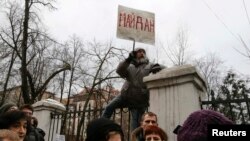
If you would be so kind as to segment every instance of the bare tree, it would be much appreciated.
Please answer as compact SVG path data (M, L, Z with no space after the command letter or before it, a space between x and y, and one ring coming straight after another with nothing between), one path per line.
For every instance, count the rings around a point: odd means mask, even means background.
M0 41L2 45L1 50L1 61L7 65L3 66L2 68L8 68L8 70L4 71L4 70L0 72L4 72L1 74L5 74L4 80L2 100L1 103L2 104L4 103L9 82L12 75L12 77L16 77L16 75L13 75L17 68L13 68L17 55L21 55L17 53L20 48L20 39L22 31L22 22L23 18L21 14L20 16L21 9L22 10L20 6L18 4L14 3L9 3L5 5L7 6L7 8L5 12L6 17L6 21L9 22L9 26L1 27L0 30Z
M16 61L16 65L20 66L22 96L25 103L32 103L39 98L46 89L49 82L58 74L66 70L70 70L70 65L65 62L61 62L60 61L61 65L54 65L58 68L52 67L52 70L48 70L51 60L47 54L49 53L49 49L53 47L57 43L47 35L46 31L41 30L44 29L39 25L42 25L38 15L37 9L44 6L52 9L54 8L52 4L53 0L27 0L19 2L15 0L13 3L9 3L10 6L6 8L9 9L8 14L9 24L9 28L2 28L0 35L2 42L15 51L15 53L19 60ZM54 62L59 64L58 60ZM21 5L25 5L22 9Z
M66 69L69 69L69 66L66 67L57 71L54 73L45 81L43 86L39 87L39 89L37 89L36 93L32 93L32 99L29 94L29 91L28 78L30 83L32 86L32 81L31 74L28 72L27 67L28 63L27 56L27 51L29 46L28 42L30 38L31 44L36 40L34 40L34 36L30 36L29 29L30 29L29 20L30 20L32 16L37 17L37 15L36 14L32 15L32 8L36 6L37 4L40 5L47 6L51 8L54 8L52 4L51 3L50 4L51 0L25 0L24 7L24 12L23 27L21 45L21 57L20 55L21 63L21 77L22 83L21 87L22 91L22 95L25 103L30 103L34 102L34 98L45 89L46 86L53 77L57 74ZM35 92L35 90L31 88L31 92Z
M196 59L193 62L194 64L199 70L204 77L205 81L207 85L208 99L210 99L211 90L217 92L219 88L219 84L221 84L222 77L223 61L215 54L217 53L208 53L207 55Z
M192 58L189 52L190 45L189 40L188 30L182 27L177 31L177 34L175 38L172 42L168 42L166 47L162 44L159 45L164 49L164 51L168 58L171 62L173 65L178 66L186 64L190 62L191 62L191 58Z
M39 38L39 40L35 43L37 44L33 44L33 49L27 52L30 59L28 63L27 69L28 67L27 73L31 97L31 101L32 103L37 100L41 99L42 95L47 88L48 83L57 75L61 72L63 72L70 69L71 68L70 64L63 60L58 61L58 59L53 57L53 54L50 53L52 49L53 49L55 45L54 41L52 41L46 37L42 36L41 37L43 38Z
M85 122L85 112L87 108L90 99L101 84L108 81L108 80L120 78L116 75L114 66L118 61L119 59L123 58L123 52L124 50L113 47L112 46L112 42L111 42L104 44L99 43L94 40L93 42L88 42L86 46L87 47L86 52L86 62L84 62L84 69L83 67L81 71L82 77L85 79L81 79L84 86L88 91L88 96L85 102L83 109L82 117L78 125L77 132L77 140L81 139L80 138L80 132L81 132Z
M83 49L84 45L81 40L80 38L75 35L73 35L70 39L70 40L66 42L65 47L63 50L64 54L63 53L63 58L69 62L71 69L70 74L67 75L69 78L68 94L68 98L66 106L66 111L67 113L69 109L70 99L73 87L74 87L74 83L80 78L77 72L79 68L80 68L82 64L81 63L84 59L84 53ZM66 115L62 123L62 127L65 127L66 123ZM62 128L61 133L64 133L66 128ZM63 78L65 80L66 74L64 73L63 75L65 74L65 76L63 76ZM64 86L64 81L62 82ZM63 90L65 88L62 88L62 92ZM62 98L62 95L61 96Z

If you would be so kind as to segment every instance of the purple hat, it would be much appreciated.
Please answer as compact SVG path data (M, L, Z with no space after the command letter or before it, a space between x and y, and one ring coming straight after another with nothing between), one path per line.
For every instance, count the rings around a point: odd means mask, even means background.
M223 115L221 113L210 110L199 110L190 114L188 118L185 121L182 127L178 130L177 135L177 140L180 141L206 141L207 139L207 125L212 124L234 124L233 122Z

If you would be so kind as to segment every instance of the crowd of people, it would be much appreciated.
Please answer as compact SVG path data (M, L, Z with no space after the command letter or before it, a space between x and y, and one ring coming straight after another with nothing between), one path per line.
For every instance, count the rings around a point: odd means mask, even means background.
M146 55L146 51L142 48L136 48L134 51L130 52L127 58L118 65L117 72L125 81L121 91L121 94L114 98L105 108L103 113L100 118L90 121L87 126L86 133L86 141L125 141L124 133L120 125L109 119L117 108L129 108L132 114L131 127L131 134L130 141L168 141L168 135L162 128L158 126L158 118L156 114L152 112L146 112L149 106L149 91L143 81L143 77L150 75L152 73L157 73L165 67L157 63L150 63ZM30 105L24 105L18 108L15 104L10 103L3 105L0 109L0 141L44 141L45 132L37 127L38 123L37 119L33 116L33 107ZM207 126L210 124L233 124L233 122L221 114L211 110L199 110L190 114L181 127L180 125L173 131L177 136L177 141L207 141Z
M16 104L12 103L6 103L0 107L0 141L44 141L45 132L41 129L37 127L38 123L37 119L33 115L34 111L32 106L28 104L25 104L19 107Z
M18 108L15 104L8 104L3 105L0 109L0 141L44 141L45 132L41 129L37 128L38 123L37 119L33 115L33 107L30 105L24 105ZM230 125L235 124L226 117L220 113L215 111L209 110L197 110L190 114L184 122L182 126L177 126L179 127L173 131L177 136L177 141L207 141L207 126L211 124L221 124ZM95 119L89 122L87 126L86 133L87 137L85 141L126 141L123 130L120 125L110 119L101 117L102 118ZM162 128L158 126L158 118L156 114L152 112L144 112L140 120L140 125L131 132L130 141L168 141L168 135Z
M206 110L202 109L204 110L199 110L192 112L184 122L182 126L179 125L177 129L174 129L172 134L176 134L177 138L177 141L207 141L208 135L208 125L232 125L235 123L229 119L222 114L218 112L211 110ZM122 129L120 125L119 125L113 121L106 118L100 118L92 121L88 124L87 129L87 139L84 141L125 141L124 134ZM140 122L140 126L133 130L131 133L130 141L168 141L168 135L162 128L158 126L157 115L152 112L145 112L142 117Z

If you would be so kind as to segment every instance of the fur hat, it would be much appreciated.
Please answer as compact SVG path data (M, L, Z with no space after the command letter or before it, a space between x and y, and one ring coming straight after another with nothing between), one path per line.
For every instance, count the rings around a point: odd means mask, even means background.
M206 141L207 139L207 125L214 124L233 124L233 122L223 115L221 113L210 110L199 110L190 114L188 118L185 121L183 125L177 132L177 140L180 141Z
M146 55L146 53L145 49L144 49L140 47L137 48L136 47L134 51L137 52L140 50L142 50Z
M120 125L116 124L115 122L105 118L100 118L92 121L87 125L87 137L85 141L105 141L107 136L109 132L115 131L119 132L123 140L124 136L124 135Z

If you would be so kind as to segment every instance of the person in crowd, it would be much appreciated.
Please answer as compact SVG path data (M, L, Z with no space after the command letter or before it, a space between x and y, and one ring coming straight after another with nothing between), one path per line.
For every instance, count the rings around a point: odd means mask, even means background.
M19 141L20 140L16 132L6 129L0 129L0 141Z
M40 128L38 126L38 121L36 117L32 116L31 119L31 127L33 127L36 131L37 132L43 136L44 137L45 136L45 132Z
M212 110L199 110L190 114L186 120L184 122L183 126L178 126L178 128L173 132L177 134L177 140L180 141L207 141L207 129L208 125L214 124L225 125L230 125L234 124L233 121L232 121L220 113Z
M18 110L18 108L16 104L12 103L7 103L3 104L0 108L0 115L7 112L14 110Z
M87 126L86 132L87 136L86 140L84 141L124 141L124 135L120 125L119 125L113 121L110 120L105 118L97 118L99 119L92 120Z
M36 117L32 116L31 119L31 125L36 128L37 128L38 124L38 121Z
M168 141L168 137L165 131L159 127L154 125L148 125L144 127L144 135L143 133L145 140L146 141ZM134 141L136 140L131 140Z
M157 115L155 113L151 112L145 112L142 116L141 121L140 122L142 127L146 126L147 125L153 125L158 126Z
M33 109L32 105L28 104L23 104L25 105L22 105L19 109L24 112L27 116L32 117L34 111L34 107Z
M27 135L26 134L25 141L44 141L45 132L41 129L33 126L34 124L32 125L31 124L30 131ZM33 116L34 108L31 106L33 105L25 104L21 106L20 109L22 111L29 117L31 123L32 123L35 117L31 117ZM35 121L36 119L35 123L37 120L37 124L35 124L37 126L38 125L38 121L36 118Z
M121 77L125 79L125 82L121 90L121 94L117 96L106 106L102 115L102 117L109 118L111 117L113 113L116 108L124 107L128 107L130 109L132 116L131 126L132 130L140 126L140 120L142 115L146 110L149 105L149 92L147 88L146 87L145 83L143 83L143 77L148 76L152 71L152 73L156 73L162 69L164 67L157 64L150 63L149 60L146 55L146 51L142 48L136 48L134 51L130 52L127 58L119 64L116 71Z
M15 111L12 111L5 113L0 116L0 129L8 129L13 131L17 133L19 137L19 141L24 141L24 139L26 135L30 128L29 118L26 116L24 112L17 110L13 110Z
M140 126L133 130L131 134L131 139L135 141L136 138L139 141L143 141L145 140L143 135L144 129L147 125L151 125L158 126L157 115L155 113L151 112L145 112L142 116L140 123Z

